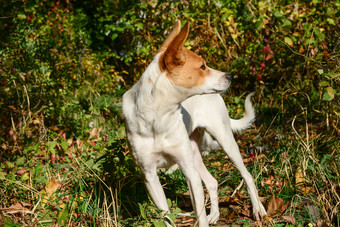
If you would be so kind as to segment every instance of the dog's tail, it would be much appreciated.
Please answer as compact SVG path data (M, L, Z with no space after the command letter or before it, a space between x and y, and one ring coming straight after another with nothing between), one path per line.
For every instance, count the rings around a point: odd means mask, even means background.
M251 102L251 98L254 94L254 92L253 92L248 95L247 96L245 102L245 114L243 118L236 120L234 119L230 119L231 123L231 127L232 131L236 133L240 133L245 130L250 128L254 121L256 116L254 108Z

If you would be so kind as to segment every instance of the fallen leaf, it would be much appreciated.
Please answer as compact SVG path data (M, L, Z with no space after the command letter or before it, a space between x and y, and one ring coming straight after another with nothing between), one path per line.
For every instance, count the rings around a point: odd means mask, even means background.
M220 166L222 166L222 163L217 161L218 162L215 162L211 163L211 165L219 167Z
M295 218L291 216L282 216L282 217L285 221L286 222L290 224L295 225Z
M42 207L44 207L44 206L51 197L56 190L57 192L57 190L61 184L61 181L56 179L52 178L46 186L44 191L44 188L41 192L42 195L45 195L42 200Z
M305 181L306 181L301 168L298 168L297 172L295 174L295 178L296 188L306 193L309 193L313 191L313 188L309 187L306 187L305 185Z
M52 195L58 188L61 184L61 181L57 179L52 178L46 186L46 192L48 195Z
M298 188L302 186L303 185L305 181L301 168L298 168L297 172L295 174L295 182Z
M16 111L16 108L14 106L10 105L6 107L8 107L8 108L14 111Z
M277 215L281 215L287 208L289 204L285 204L283 200L277 196L273 195L272 196L267 205L266 211L267 209L267 215L270 217Z
M89 130L89 139L94 138L99 138L99 133L97 128L91 128L93 129Z
M25 214L30 213L34 213L28 209L33 205L27 203L21 202L19 202L14 205L9 206L11 207L4 208L0 208L0 210L8 213L9 214L13 214L20 213Z

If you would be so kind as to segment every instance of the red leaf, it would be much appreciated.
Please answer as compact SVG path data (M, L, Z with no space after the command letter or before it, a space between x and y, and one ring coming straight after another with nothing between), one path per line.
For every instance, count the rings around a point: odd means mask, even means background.
M51 157L51 163L54 164L56 159L59 160L60 160L58 155L52 154Z
M26 170L24 169L20 170L19 170L15 173L20 176L26 172Z
M271 60L273 57L273 55L271 53L269 54L268 55L265 59L267 61Z
M271 49L268 45L263 47L263 51L266 55L268 52L271 52Z
M263 62L260 64L260 70L264 70L266 66Z
M262 80L262 75L258 73L257 74L257 79L258 81Z

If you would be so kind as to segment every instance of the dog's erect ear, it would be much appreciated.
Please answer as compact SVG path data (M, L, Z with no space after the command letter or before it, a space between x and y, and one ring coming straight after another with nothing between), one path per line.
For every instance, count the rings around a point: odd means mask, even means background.
M184 44L187 38L189 31L189 23L187 22L181 31L171 42L168 46L164 54L164 58L163 60L166 68L170 70L174 67L181 65L183 65L185 62L184 48Z
M178 20L176 23L174 28L167 38L163 43L159 51L158 52L158 53L163 52L167 49L169 45L173 40L179 33L181 28L181 22Z

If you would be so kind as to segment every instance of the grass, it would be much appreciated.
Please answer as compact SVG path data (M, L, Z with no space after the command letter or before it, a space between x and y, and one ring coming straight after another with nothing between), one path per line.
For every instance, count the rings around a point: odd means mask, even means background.
M152 204L143 183L143 176L129 155L124 135L121 130L122 125L111 126L100 128L99 126L111 119L99 118L97 123L85 127L82 138L67 138L60 129L49 129L48 139L30 143L23 149L12 148L11 155L1 155L0 183L1 203L0 224L6 226L19 226L24 225L47 226L57 224L63 226L161 226L163 218L160 211ZM282 121L276 117L271 117L272 121L264 124L257 122L255 127L241 135L235 135L248 170L254 177L261 197L269 207L276 204L276 209L271 208L271 217L262 222L266 226L303 226L338 225L340 221L338 207L340 202L339 183L339 166L338 139L334 137L325 138L313 125L306 120L306 113L302 112L291 120L291 124L276 128L275 125ZM240 175L231 163L223 151L214 151L204 158L206 165L220 183L219 187L221 218L217 225L229 225L233 223L245 225L253 225L250 201L244 186L236 190L242 180ZM187 212L192 211L184 177L179 170L170 175L159 173L173 213ZM189 226L195 223L193 215L189 217L177 216L176 223L180 226ZM277 195L280 202L269 202ZM321 150L325 146L330 149L325 152ZM251 156L249 151L254 152L255 157ZM262 147L268 149L255 149Z

